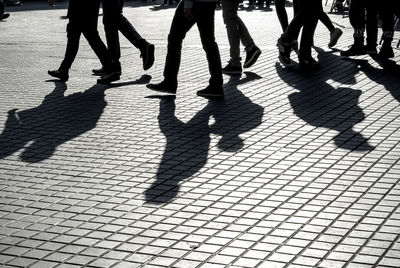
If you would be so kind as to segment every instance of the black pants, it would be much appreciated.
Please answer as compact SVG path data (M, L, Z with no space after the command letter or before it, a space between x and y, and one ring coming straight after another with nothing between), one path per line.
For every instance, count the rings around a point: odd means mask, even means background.
M140 35L133 26L126 18L123 14L123 9L125 0L102 0L103 8L103 21L107 43L108 48L115 66L117 68L121 69L120 60L120 45L118 31L119 31L137 48L142 51L148 43Z
M2 2L0 2L0 19L1 19L4 13L4 3Z
M67 45L64 59L61 64L59 69L65 71L70 69L79 49L79 41L82 33L104 67L111 67L112 61L106 46L101 39L98 33L97 28L99 9L101 0L92 0L88 1L74 0L70 0L68 8L69 22L67 25Z
M177 85L177 78L180 65L181 57L182 44L187 32L191 29L194 24L197 24L203 48L206 53L209 69L211 76L209 82L211 86L221 87L223 83L222 75L220 54L217 43L215 41L214 27L215 3L201 3L195 2L192 11L194 18L195 19L189 20L185 18L183 10L185 5L181 0L175 12L168 37L168 44L166 60L164 71L165 82L173 86Z
M355 31L354 34L355 42L363 42L363 35L364 29L366 29L367 37L367 46L376 47L377 43L378 23L377 15L378 13L378 2L375 0L352 0L350 3L350 7L349 16L350 22Z
M283 35L282 34L283 41L290 42L297 39L299 33L301 28L303 28L300 44L300 57L306 57L311 56L311 48L313 44L313 40L314 34L317 24L322 8L322 0L297 0L300 8L286 29Z

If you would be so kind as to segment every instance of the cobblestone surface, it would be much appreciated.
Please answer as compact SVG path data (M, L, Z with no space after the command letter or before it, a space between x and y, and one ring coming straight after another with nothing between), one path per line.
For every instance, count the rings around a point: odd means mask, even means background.
M65 3L59 3L56 9L49 9L44 2L31 1L22 7L8 8L12 17L0 23L0 194L0 263L5 267L265 267L399 267L400 261L400 144L400 79L398 74L385 71L367 55L348 62L339 56L339 51L352 43L352 31L347 17L333 13L330 18L345 31L335 50L327 49L329 33L323 26L318 26L314 53L324 68L311 76L302 75L295 68L283 69L277 61L276 41L281 31L274 10L241 10L240 14L263 52L257 64L239 77L224 76L225 101L211 101L196 96L195 92L207 85L208 69L196 28L189 32L184 43L177 98L155 96L144 86L148 81L161 81L166 49L166 40L174 9L157 7L157 2L128 2L124 12L142 35L156 46L156 62L152 69L143 73L139 52L121 36L123 76L121 81L110 87L96 85L90 70L100 65L84 39L66 84L50 80L46 71L58 67L64 52L66 37ZM216 13L216 34L223 63L229 59L229 49L221 14L220 9ZM400 53L397 48L395 61L400 61Z

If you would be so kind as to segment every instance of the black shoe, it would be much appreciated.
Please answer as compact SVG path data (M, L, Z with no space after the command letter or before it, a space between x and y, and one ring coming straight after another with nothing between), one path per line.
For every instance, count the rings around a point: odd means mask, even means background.
M242 74L242 68L240 63L236 65L231 62L229 62L228 65L223 68L222 69L222 73L230 75L238 75Z
M291 64L290 54L292 45L289 43L283 42L282 37L278 39L277 44L279 51L279 58L280 62L284 65L288 65Z
M98 82L96 83L103 84L110 84L111 82L118 81L120 78L121 72L119 71L115 71L104 75L96 81Z
M162 81L162 82L155 84L147 84L146 87L154 91L171 94L176 94L176 86L172 86L167 84L165 81Z
M299 57L299 66L302 71L306 72L310 72L318 70L321 67L319 63L314 59L310 56L305 56L307 57Z
M147 44L145 48L141 54L141 56L143 60L143 69L146 70L147 70L152 67L153 64L155 59L154 54L154 52L155 48L153 44Z
M112 71L110 69L103 66L99 69L92 69L93 75L102 76L104 76L111 73Z
M8 13L3 13L0 18L0 20L2 20L6 19L11 15Z
M209 85L205 89L197 91L197 95L200 96L208 98L224 98L224 92L222 87L213 87Z
M69 78L68 71L58 70L52 70L54 71L49 70L48 73L51 76L59 79L63 82L69 81L68 80Z
M253 45L253 48L246 53L246 57L245 61L243 65L244 68L248 68L252 66L257 60L259 57L261 53L261 50L255 45Z
M393 47L392 49L391 45L387 45L383 44L381 48L379 54L378 54L380 58L386 59L393 58L394 56Z
M367 54L367 50L365 46L366 45L356 43L352 45L351 45L349 49L340 53L342 57L343 56L356 56L365 55Z
M343 33L341 29L337 28L335 28L330 34L330 40L328 44L328 47L331 48L335 46L336 45L338 40Z

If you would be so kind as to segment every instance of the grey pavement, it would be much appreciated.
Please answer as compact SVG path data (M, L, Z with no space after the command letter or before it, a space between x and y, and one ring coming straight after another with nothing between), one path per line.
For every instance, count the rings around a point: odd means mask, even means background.
M196 27L191 30L184 41L177 98L156 95L145 87L145 83L161 81L166 51L168 32L174 8L158 8L159 2L128 2L124 12L142 35L156 46L156 62L150 70L143 72L139 51L121 36L123 73L120 81L109 87L98 85L90 70L100 65L84 38L67 83L53 81L46 70L58 68L64 53L66 39L65 26L66 2L59 2L56 9L47 8L46 1L29 1L22 7L8 8L12 16L0 24L0 263L5 267L248 267L400 267L400 131L400 77L398 72L387 72L367 55L346 61L338 53L352 43L352 31L347 16L331 14L331 20L345 31L335 50L327 49L329 33L321 24L317 28L314 55L322 63L322 69L312 75L301 75L296 66L284 69L277 61L276 41L281 31L272 5L272 10L241 10L240 14L262 51L259 61L240 77L224 76L225 101L212 101L196 96L196 91L207 85L209 73ZM216 36L224 65L229 59L229 48L221 13L216 11ZM400 62L400 51L396 48L394 61ZM104 33L100 22L99 29L102 38ZM400 37L396 31L395 43Z

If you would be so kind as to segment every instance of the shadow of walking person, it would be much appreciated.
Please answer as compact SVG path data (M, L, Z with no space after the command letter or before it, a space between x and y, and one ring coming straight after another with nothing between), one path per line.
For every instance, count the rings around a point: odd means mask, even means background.
M355 64L359 67L359 70L363 72L370 79L375 82L384 86L387 91L389 91L392 96L400 103L400 66L395 64L391 64L389 68L385 68L385 66L381 66L384 68L376 68L370 64L367 60L351 59L344 59Z
M234 152L239 150L244 146L244 142L239 135L257 127L261 122L264 108L254 103L237 89L237 85L260 77L249 74L246 78L239 81L239 78L232 77L230 81L226 86L227 95L224 101L211 101L189 121L184 123L176 117L175 112L176 107L175 102L175 96L150 96L150 98L160 98L160 109L158 118L160 128L166 139L166 146L156 176L156 180L149 189L145 191L146 202L157 204L167 203L177 196L180 182L192 176L202 168L207 162L209 148L211 139L209 134L213 133L222 136L218 143L218 148L223 151ZM211 126L209 123L211 117L215 120Z
M335 130L339 133L334 137L334 142L337 147L353 151L369 151L375 148L368 144L367 139L353 129L354 125L363 121L365 117L363 111L358 105L358 101L361 94L361 90L354 90L350 88L344 87L335 88L326 81L330 79L341 82L346 81L351 83L355 83L355 75L359 70L353 65L348 67L345 73L344 73L334 65L341 64L339 57L331 53L323 53L319 52L320 62L325 62L328 66L324 67L327 71L322 71L317 73L312 76L305 76L288 69L284 70L279 64L276 64L277 74L287 83L300 91L289 95L289 100L295 114L309 124L316 127L321 127Z
M55 87L53 91L45 97L42 103L37 107L21 111L13 109L8 112L8 117L3 131L0 135L0 160L22 149L20 157L22 161L33 163L39 162L49 158L53 155L57 147L65 142L81 135L89 130L94 129L107 104L105 97L105 90L111 87L121 86L129 84L143 83L147 83L148 79L142 82L139 80L127 83L121 83L109 86L100 85L96 84L84 92L74 93L67 96L64 95L67 88L66 84L55 80L50 80L55 83Z

